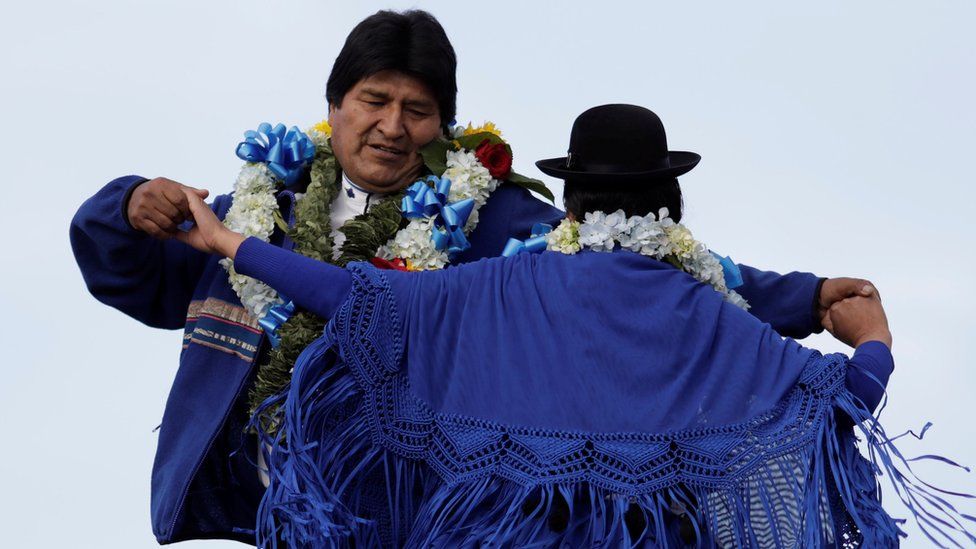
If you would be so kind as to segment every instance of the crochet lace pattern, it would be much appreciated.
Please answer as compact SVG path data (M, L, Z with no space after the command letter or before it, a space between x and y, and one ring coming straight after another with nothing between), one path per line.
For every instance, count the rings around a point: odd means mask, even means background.
M547 483L588 483L625 496L638 496L679 484L714 489L733 485L770 459L789 454L813 442L831 406L832 397L844 388L847 358L842 355L814 356L796 387L775 409L741 424L660 434L628 433L601 434L511 427L468 417L434 412L411 392L407 375L400 367L403 344L398 317L385 278L375 269L356 268L354 296L336 316L329 330L343 351L342 358L364 392L364 407L375 442L403 457L426 460L448 484L464 483L494 474L525 486Z

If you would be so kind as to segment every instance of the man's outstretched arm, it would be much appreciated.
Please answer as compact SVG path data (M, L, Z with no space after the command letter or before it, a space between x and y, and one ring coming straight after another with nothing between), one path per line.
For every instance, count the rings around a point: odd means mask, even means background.
M781 335L796 338L803 338L823 330L818 319L816 306L820 286L825 280L811 273L801 272L780 273L760 270L745 264L738 264L744 284L734 289L750 303L749 312L762 321L768 323Z
M870 282L861 279L847 278L824 279L812 273L796 272L781 274L771 271L764 271L739 263L744 285L736 289L751 305L750 312L760 320L770 324L779 334L799 339L823 331L821 320L831 305L847 297L871 295L870 290L864 291L865 286L871 288ZM472 247L459 258L460 263L500 255L505 243L509 237L524 239L528 237L534 224L542 222L556 226L566 213L537 198L523 188L508 184L498 188L480 212L480 222L472 237Z

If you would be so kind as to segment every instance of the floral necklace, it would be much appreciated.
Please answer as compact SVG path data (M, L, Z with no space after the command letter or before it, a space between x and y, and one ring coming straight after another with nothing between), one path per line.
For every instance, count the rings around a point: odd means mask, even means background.
M611 251L618 245L622 248L666 262L688 273L701 282L710 285L729 302L746 310L750 307L746 300L732 289L742 284L741 274L735 263L708 250L704 244L694 239L689 229L671 219L667 208L661 208L656 217L652 212L642 216L627 217L621 209L608 215L599 211L586 213L582 223L565 219L554 229L544 225L537 225L533 230L533 237L523 242L510 238L503 255L508 256L527 251L540 251L544 249L567 254L575 254L585 247L594 251Z
M336 195L341 172L329 142L331 129L325 120L303 133L294 127L260 125L257 131L245 131L245 141L238 145L237 155L246 161L234 185L234 199L223 223L242 235L269 241L276 224L295 242L294 251L312 258L342 266L351 261L368 261L403 270L437 270L449 264L452 256L470 247L466 237L477 226L479 209L502 181L509 181L553 198L543 183L512 172L512 151L493 124L451 128L449 139L439 138L420 151L431 175L371 206L367 212L347 221L340 229L346 237L334 261L329 208ZM281 391L290 380L292 367L301 351L321 334L326 321L306 311L295 311L294 306L266 284L236 272L230 259L220 261L227 271L232 287L246 309L268 333L272 346L266 362L258 366L257 381L250 395L251 412L256 412L263 401ZM307 167L311 178L304 194L296 194L295 223L290 229L279 213L275 193L294 184ZM265 426L273 431L277 423L275 409L262 410Z

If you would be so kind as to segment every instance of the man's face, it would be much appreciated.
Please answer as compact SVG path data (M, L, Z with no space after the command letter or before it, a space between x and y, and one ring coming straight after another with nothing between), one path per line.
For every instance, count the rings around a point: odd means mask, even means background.
M394 192L414 181L423 162L418 150L440 134L440 114L437 101L426 85L417 78L397 71L387 70L362 79L347 92L339 105L329 105L329 122L332 128L331 144L343 172L355 183L370 192Z

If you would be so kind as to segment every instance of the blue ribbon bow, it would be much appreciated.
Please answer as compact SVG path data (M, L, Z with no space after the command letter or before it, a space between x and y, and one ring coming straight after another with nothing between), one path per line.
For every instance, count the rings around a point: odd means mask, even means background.
M280 296L286 303L273 306L268 311L258 322L261 327L266 333L273 348L278 348L281 341L278 331L280 327L294 314L295 310L294 302L282 296Z
M245 161L266 163L273 174L284 182L285 187L291 187L298 179L303 169L315 156L315 147L310 138L294 126L286 131L284 124L278 124L273 129L269 123L261 123L256 131L250 130L245 132L245 141L240 143L236 150L237 156Z
M448 204L451 183L449 179L431 175L416 182L409 187L401 203L402 215L408 219L419 218L433 218L435 228L432 232L431 239L437 250L447 250L450 257L471 247L463 231L463 229L473 209L474 200L470 198Z
M727 256L723 257L714 252L709 250L712 255L719 261L723 269L723 274L725 279L726 287L731 290L743 285L744 284L739 266Z
M524 252L529 253L534 253L544 251L547 247L547 242L546 235L554 229L551 225L541 223L537 223L532 228L530 238L524 241L514 238L509 238L505 245L501 255L504 257L510 257Z

